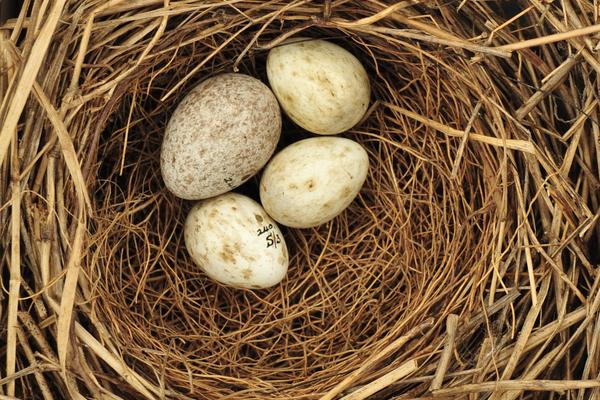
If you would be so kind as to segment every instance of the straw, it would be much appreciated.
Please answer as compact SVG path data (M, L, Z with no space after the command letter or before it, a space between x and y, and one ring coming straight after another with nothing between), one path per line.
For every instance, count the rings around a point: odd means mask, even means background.
M336 399L493 398L591 398L599 392L598 337L600 217L600 118L597 86L598 8L589 0L511 2L514 7L496 7L495 2L453 1L442 4L409 0L289 0L64 0L60 1L30 0L18 16L0 27L0 262L5 270L0 315L6 323L0 395L7 398L216 399ZM268 51L293 35L330 40L351 51L367 69L373 93L369 109L358 125L342 135L360 143L369 154L370 170L364 186L352 205L333 221L311 230L282 229L290 254L290 271L282 283L268 290L240 290L221 286L207 277L189 257L182 238L183 222L191 204L168 193L160 175L160 148L165 125L182 97L203 79L228 71L249 74L266 82L265 63ZM282 145L310 136L285 118ZM257 198L258 175L237 191Z

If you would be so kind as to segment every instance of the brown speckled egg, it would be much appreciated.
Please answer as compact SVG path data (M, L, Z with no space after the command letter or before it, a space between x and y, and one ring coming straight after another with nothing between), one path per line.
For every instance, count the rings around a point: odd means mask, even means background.
M207 79L194 88L179 104L169 120L161 148L161 171L166 187L178 197L189 200L210 198L229 191L245 182L257 173L268 161L275 149L281 133L281 115L277 100L268 87L256 78L241 74L225 73Z
M271 287L282 281L287 273L289 257L285 241L282 233L277 225L257 202L245 196L231 192L197 203L190 211L184 224L184 236L186 247L194 262L211 278L225 285L241 288L257 289Z
M369 166L368 152L358 143L347 138L330 137L315 137L298 141L286 147L271 159L263 173L260 184L260 199L265 210L273 219L283 225L295 228L306 228L315 227L331 220L344 211L355 199L367 177Z
M358 59L342 47L324 40L317 40L298 37L293 38L270 50L267 60L267 74L270 85L282 108L293 121L304 129L317 134L328 135L337 134L350 129L362 119L368 107L370 96L370 85L367 72Z

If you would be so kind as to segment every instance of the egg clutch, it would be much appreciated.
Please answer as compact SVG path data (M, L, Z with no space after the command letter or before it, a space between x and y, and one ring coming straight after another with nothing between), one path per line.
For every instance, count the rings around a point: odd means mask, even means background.
M371 87L365 69L353 55L338 45L320 39L294 38L269 51L266 68L269 87L256 78L238 73L225 73L206 79L191 90L177 106L167 125L161 148L160 165L164 184L174 195L187 200L200 200L191 209L184 223L184 239L187 250L195 263L211 278L225 285L253 289L272 287L282 281L287 272L289 259L287 247L278 223L293 228L313 228L333 219L349 206L359 192L367 176L369 162L366 150L355 141L333 135L347 131L362 119L368 107ZM318 136L294 142L274 155L282 130L281 108L296 125ZM260 204L251 198L231 191L259 173L264 167L259 186Z

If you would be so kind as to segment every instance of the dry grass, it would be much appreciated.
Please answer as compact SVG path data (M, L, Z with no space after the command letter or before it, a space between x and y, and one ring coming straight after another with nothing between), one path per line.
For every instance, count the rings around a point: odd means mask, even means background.
M594 54L598 19L592 2L579 0L513 2L504 10L491 10L489 2L351 1L56 1L31 1L19 17L0 28L0 86L4 95L0 110L0 260L3 266L0 315L6 324L1 395L45 398L130 398L277 399L452 398L537 398L559 392L581 400L599 393L600 276L597 271L600 230L600 132L596 75L600 70ZM344 135L360 142L370 151L371 171L360 196L344 214L318 229L284 231L292 256L288 278L274 289L258 291L234 290L212 283L191 263L182 243L182 221L190 204L172 196L163 186L157 163L164 125L181 96L205 76L235 70L265 79L264 62L268 49L296 33L332 39L357 55L371 74L374 101L366 119ZM306 136L289 122L284 129L284 143ZM239 190L256 197L256 180Z

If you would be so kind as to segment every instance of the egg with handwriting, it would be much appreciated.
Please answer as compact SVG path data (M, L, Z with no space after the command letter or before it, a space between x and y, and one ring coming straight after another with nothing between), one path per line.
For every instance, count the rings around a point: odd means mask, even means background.
M307 228L317 226L333 219L349 206L357 195L366 179L369 166L368 154L360 144L349 139L337 137L315 137L293 143L275 155L267 165L260 182L260 198L264 208L271 217L281 224L295 228Z
M160 161L162 177L167 188L178 197L190 200L206 199L227 192L237 187L255 175L267 162L274 152L281 133L281 114L276 98L267 86L257 79L243 74L225 73L207 79L192 89L178 105L172 115L167 125L161 149Z
M212 279L225 285L241 288L255 289L272 287L282 281L288 269L288 252L283 235L276 223L257 202L243 195L231 192L196 203L189 213L184 223L184 239L186 247L193 261Z
M345 49L333 43L321 39L293 38L270 50L267 59L267 73L269 83L285 113L299 126L311 132L326 135L341 133L351 128L361 120L367 109L370 97L370 86L367 72L358 59Z

